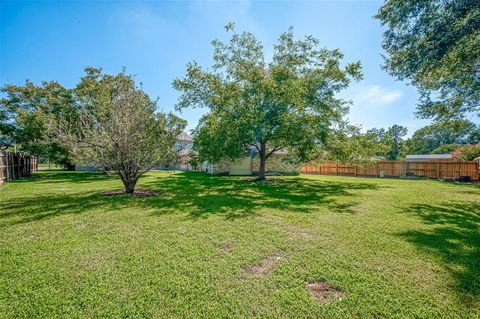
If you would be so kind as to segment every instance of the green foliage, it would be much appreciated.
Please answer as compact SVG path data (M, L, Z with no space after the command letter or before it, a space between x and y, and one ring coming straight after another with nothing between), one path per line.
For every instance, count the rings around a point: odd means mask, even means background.
M385 134L385 138L387 142L390 147L390 149L388 153L388 159L391 160L397 160L401 151L401 149L403 141L403 137L405 137L407 133L407 128L399 125L394 125L388 129Z
M462 146L456 149L455 152L455 156L456 158L461 160L470 161L475 159L480 158L480 144L475 144L477 145L468 145Z
M367 131L367 134L371 135L378 145L378 150L376 154L386 159L391 160L395 160L399 159L399 157L404 155L405 149L405 143L404 138L408 131L407 128L399 125L393 125L386 130L382 128L378 129L374 128Z
M446 144L438 147L431 151L432 154L449 154L453 152L460 147L462 146L458 144Z
M0 139L6 141L11 142L12 132L14 129L12 125L9 120L8 111L3 105L4 104L0 104Z
M479 127L473 123L467 120L460 119L458 120L453 120L446 122L439 122L428 125L414 132L413 136L411 138L407 143L408 152L414 154L425 154L432 153L434 150L443 145L456 144L463 144L476 143L480 140L479 133Z
M38 157L44 161L50 161L61 164L69 164L71 160L68 149L63 145L58 143L52 142L52 137L48 129L48 122L74 117L76 111L72 90L66 89L58 83L54 81L50 82L44 82L40 85L34 85L31 81L26 81L25 85L21 86L11 84L3 86L0 90L6 96L0 100L0 134L7 138L10 142L18 144L17 149Z
M185 121L172 114L156 113L157 106L141 88L136 85L133 77L126 74L125 70L116 75L103 74L101 69L87 68L85 75L75 89L75 95L78 107L77 118L73 119L66 119L59 123L53 122L53 129L60 142L68 146L77 162L97 165L109 172L113 172L121 178L127 193L132 193L139 178L146 172L158 165L165 165L173 161L175 157L174 143L186 125Z
M480 7L477 0L431 0L427 1L407 0L387 0L381 7L376 16L387 28L384 34L383 46L387 53L385 68L394 76L400 79L409 79L420 91L422 99L419 108L419 114L424 117L429 118L451 119L452 116L460 116L468 112L473 112L480 116L480 81L479 72L480 50Z
M177 106L178 110L188 107L206 107L210 112L202 117L195 133L195 146L202 160L217 162L222 158L235 159L246 155L253 149L259 154L261 162L259 176L263 177L262 166L273 153L282 149L286 149L299 160L305 160L319 144L326 144L326 138L335 123L339 123L348 108L347 102L337 98L335 94L347 87L352 79L361 79L360 62L349 63L342 67L341 62L344 55L338 50L328 50L324 48L318 48L319 42L315 37L308 36L300 40L295 39L292 28L281 36L274 48L273 61L266 63L262 46L252 33L235 33L233 24L229 24L226 28L233 35L228 43L213 41L214 53L213 57L215 62L211 71L202 68L195 62L188 64L186 77L175 79L172 85L182 93Z
M385 150L385 145L378 142L376 135L370 132L364 133L366 134L360 132L360 128L350 125L344 124L332 132L328 136L328 148L317 148L317 152L309 162L314 164L334 159L337 162L345 164L363 166L367 166L378 160L380 158L377 154L382 154Z

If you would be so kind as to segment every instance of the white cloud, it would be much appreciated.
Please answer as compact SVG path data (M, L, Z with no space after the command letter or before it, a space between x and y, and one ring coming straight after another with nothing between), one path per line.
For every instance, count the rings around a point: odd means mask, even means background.
M354 85L338 96L352 102L349 113L347 117L353 124L360 125L366 129L374 127L387 127L396 124L404 124L407 120L406 115L407 109L404 104L406 103L404 93L401 89L386 87L376 84L365 85L360 84ZM408 120L413 117L413 113L409 113Z
M139 41L143 44L147 44L152 43L168 36L178 30L178 26L172 21L167 20L162 17L161 12L157 11L149 5L141 4L137 5L131 5L123 6L112 12L110 18L110 23L112 27L117 29L122 36L121 39L133 39Z
M354 104L361 105L381 106L388 105L396 101L402 97L402 92L398 90L382 88L381 86L377 85L371 85L366 87L362 88L354 95L352 99Z

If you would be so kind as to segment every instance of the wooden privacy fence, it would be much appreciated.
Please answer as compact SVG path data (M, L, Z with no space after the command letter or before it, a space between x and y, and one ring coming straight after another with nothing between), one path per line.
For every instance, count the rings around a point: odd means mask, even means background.
M479 180L479 167L480 163L473 161L469 162L447 161L380 161L366 167L345 165L334 162L325 162L319 165L315 165L305 164L301 166L301 174L308 174L337 175L366 176L380 176L382 171L384 176L389 177L401 177L414 176L432 178L458 178L462 176L468 176L473 180Z
M23 177L30 176L34 172L38 170L37 158L16 153L6 152L0 151L0 183L14 180Z

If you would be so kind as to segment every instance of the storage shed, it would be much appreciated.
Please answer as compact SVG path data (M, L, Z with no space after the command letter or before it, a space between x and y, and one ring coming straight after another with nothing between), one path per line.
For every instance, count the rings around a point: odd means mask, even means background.
M407 155L406 157L406 161L450 161L454 159L452 154L415 154L413 155Z

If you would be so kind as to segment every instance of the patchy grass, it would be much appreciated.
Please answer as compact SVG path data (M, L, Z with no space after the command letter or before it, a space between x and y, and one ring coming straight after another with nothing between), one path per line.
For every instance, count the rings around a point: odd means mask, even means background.
M308 284L308 289L312 296L318 300L323 303L330 301L330 300L341 299L343 295L341 291L332 286L326 282L314 282Z
M102 174L53 171L45 171L28 178L0 186L0 318L89 318L112 317L150 318L154 317L183 318L253 317L330 318L480 318L480 188L473 185L462 185L432 181L374 179L316 176L284 177L270 183L247 183L238 178L214 177L198 173L176 173L152 172L141 181L139 188L156 190L159 195L151 197L103 196L99 193L120 188L120 182Z

